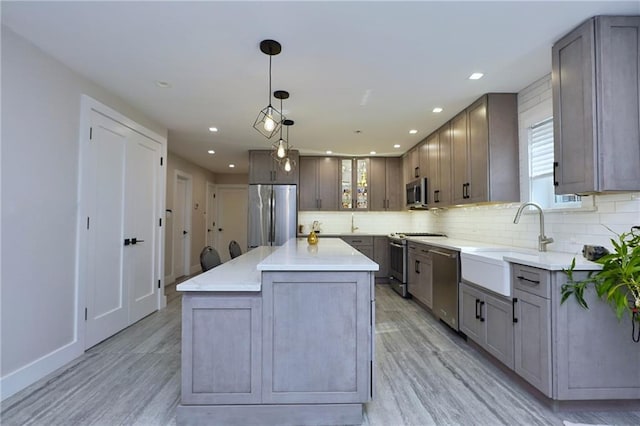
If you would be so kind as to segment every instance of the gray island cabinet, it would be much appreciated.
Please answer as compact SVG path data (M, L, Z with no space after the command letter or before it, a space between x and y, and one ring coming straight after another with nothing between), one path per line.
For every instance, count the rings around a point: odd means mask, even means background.
M292 239L280 247L260 247L179 285L177 290L184 291L182 319L182 398L177 410L177 424L273 425L336 424L360 424L362 420L362 404L371 400L373 387L374 321L375 306L374 272L379 266L340 239L321 239L316 246L309 246L305 239Z

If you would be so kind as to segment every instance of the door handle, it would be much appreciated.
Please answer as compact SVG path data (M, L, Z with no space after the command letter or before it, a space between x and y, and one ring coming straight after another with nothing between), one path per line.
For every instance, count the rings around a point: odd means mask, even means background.
M480 321L483 322L485 321L485 319L483 315L483 307L485 303L484 301L480 301Z
M478 308L480 300L476 298L475 303L475 318L478 319L480 318L480 316L478 312Z
M223 228L218 228L218 231L221 232L223 231Z
M134 245L138 243L141 243L145 241L143 240L141 240L136 238L132 238L131 240L131 244Z
M416 260L415 263L415 272L418 274L420 274L420 261Z
M517 323L518 322L518 318L516 318L516 308L515 306L518 301L518 299L517 298L513 298L512 303L512 319L513 323Z
M189 233L185 230L183 230L183 235L187 235Z
M211 232L212 230L211 229L207 229L207 232Z
M440 202L439 200L439 196L440 190L435 190L434 193L434 201L435 203L439 203Z
M129 238L125 238L127 239L124 239L124 246L127 246L131 244L131 240Z
M559 183L556 178L556 171L559 166L559 162L554 162L553 167L554 165L553 172L553 185L555 186L559 186Z

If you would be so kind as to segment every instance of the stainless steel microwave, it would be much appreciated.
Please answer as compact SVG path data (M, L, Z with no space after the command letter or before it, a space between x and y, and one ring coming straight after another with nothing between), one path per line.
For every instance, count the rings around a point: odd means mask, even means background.
M427 177L422 178L418 179L411 182L406 185L406 193L407 207L413 209L423 209L427 208Z

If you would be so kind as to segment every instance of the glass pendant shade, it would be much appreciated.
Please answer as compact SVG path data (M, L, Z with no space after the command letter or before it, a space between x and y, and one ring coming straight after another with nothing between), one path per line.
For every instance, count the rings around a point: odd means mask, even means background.
M278 159L279 158L285 158L286 154L286 149L284 140L281 138L278 143L277 149L276 150Z

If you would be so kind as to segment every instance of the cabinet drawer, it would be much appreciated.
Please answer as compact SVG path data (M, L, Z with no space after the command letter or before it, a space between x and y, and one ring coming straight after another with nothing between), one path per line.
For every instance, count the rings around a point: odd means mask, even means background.
M550 298L550 271L518 264L512 264L512 280L514 289L521 290L548 299Z
M366 246L373 246L373 236L341 236L340 238L348 244L355 247Z

